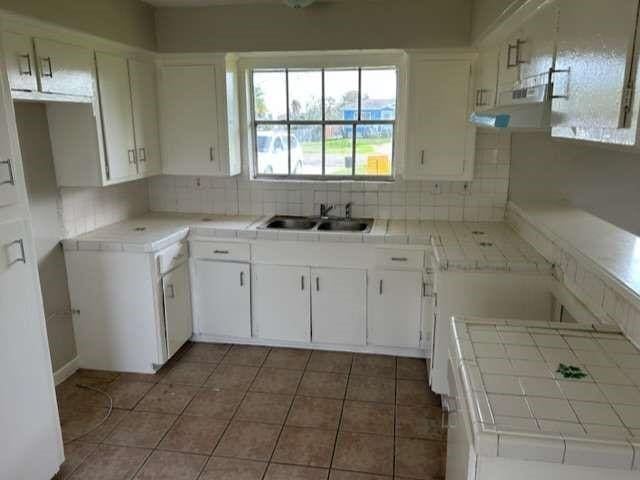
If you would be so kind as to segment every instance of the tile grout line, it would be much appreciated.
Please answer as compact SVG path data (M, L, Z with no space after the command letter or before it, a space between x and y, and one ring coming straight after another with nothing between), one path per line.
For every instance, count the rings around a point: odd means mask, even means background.
M355 355L351 353L351 360L347 374L347 382L346 382L342 400L342 406L340 412L336 433L335 435L333 448L329 465L329 469L328 476L331 476L331 471L333 467L335 454L337 447L338 438L340 434L343 416L344 416L344 410L347 399L348 386L350 381L352 368Z
M272 462L274 455L283 432L288 418L290 414L298 392L304 376L307 370L307 367L310 361L313 350L311 350L303 369L299 380L296 386L295 392L293 393L291 403L284 418L283 422L280 428L280 431L274 443L274 445L266 467L261 479L265 479ZM266 356L265 359L266 362Z

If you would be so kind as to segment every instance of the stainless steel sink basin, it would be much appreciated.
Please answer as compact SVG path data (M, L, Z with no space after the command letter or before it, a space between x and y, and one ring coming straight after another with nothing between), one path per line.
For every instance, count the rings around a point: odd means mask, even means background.
M365 233L370 231L372 226L373 220L371 219L330 219L326 220L322 220L318 225L316 230L321 231L352 232L360 232Z
M282 216L273 217L260 228L273 229L296 230L309 230L316 226L317 221L306 217Z
M374 221L373 219L356 219L307 217L277 215L272 217L257 228L261 229L317 231L320 232L343 232L368 233L372 228Z

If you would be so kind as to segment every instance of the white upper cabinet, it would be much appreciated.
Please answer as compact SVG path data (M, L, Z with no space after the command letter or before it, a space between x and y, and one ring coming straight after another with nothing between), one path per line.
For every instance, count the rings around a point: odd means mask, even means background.
M524 24L519 36L518 71L520 86L525 87L548 83L550 69L554 67L554 59L558 12L557 3L548 3Z
M637 143L637 103L632 105L634 81L638 83L632 74L638 7L638 0L620 0L615 2L615 8L611 3L594 0L573 1L569 0L558 0L560 10L558 28L556 70L554 77L554 98L552 104L552 136L633 145Z
M153 63L129 59L128 63L130 80L136 150L136 155L139 173L143 176L147 176L160 173L161 169L158 111L158 101L156 81L156 69Z
M111 53L97 52L95 56L98 81L98 94L91 103L47 102L47 113L57 181L59 186L76 187L101 186L139 179L160 173L160 149L159 145L155 67L153 63Z
M474 111L482 111L495 106L497 93L498 71L498 51L495 47L481 50L475 63L473 72L475 88L474 99Z
M15 159L11 150L11 143L9 131L9 123L7 115L7 111L3 108L10 99L4 98L6 90L3 87L4 82L0 82L0 207L12 205L17 203L19 199L18 194L17 175Z
M222 60L205 64L163 64L160 69L160 116L163 174L189 175L230 176L240 174L240 164L238 123L237 93L235 67Z
M32 38L26 35L9 32L5 32L3 36L3 42L7 72L11 90L34 92L38 90L38 84L36 66Z
M522 61L520 56L523 46L521 38L523 33L519 30L511 35L501 46L499 50L498 83L498 92L513 89L517 84L520 78L519 71L519 66Z
M434 57L424 54L410 55L409 74L409 112L407 134L407 150L405 162L405 174L407 179L442 180L472 180L475 149L475 127L468 122L468 117L471 106L471 57L451 58Z
M93 85L93 75L94 67L92 51L87 48L47 39L35 38L34 42L41 89L42 93L48 93L66 95L92 96L94 92Z
M137 169L136 152L133 125L133 116L127 59L120 56L97 52L96 57L102 122L109 179L114 181L130 179L137 176Z

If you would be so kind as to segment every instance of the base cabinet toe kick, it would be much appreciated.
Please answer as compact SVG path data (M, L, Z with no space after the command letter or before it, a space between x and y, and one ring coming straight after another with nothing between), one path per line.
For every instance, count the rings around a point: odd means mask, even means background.
M430 356L433 307L431 269L427 269L431 248L427 245L386 246L325 242L216 240L195 238L181 240L157 253L75 250L65 251L80 366L84 368L149 373L156 371L189 340L365 352L426 358Z

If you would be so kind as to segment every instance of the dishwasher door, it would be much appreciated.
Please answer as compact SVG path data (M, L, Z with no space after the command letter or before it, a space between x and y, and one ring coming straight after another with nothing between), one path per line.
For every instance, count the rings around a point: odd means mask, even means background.
M188 262L185 262L162 276L162 285L164 305L164 315L166 346L166 360L172 357L191 336L193 331L190 296Z

